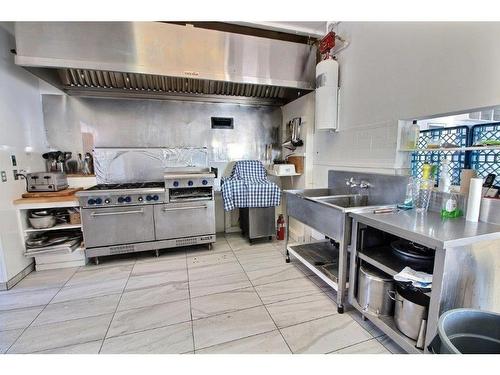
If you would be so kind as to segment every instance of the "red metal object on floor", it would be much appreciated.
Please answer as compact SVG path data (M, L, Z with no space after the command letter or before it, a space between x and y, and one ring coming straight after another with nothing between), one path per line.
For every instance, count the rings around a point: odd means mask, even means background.
M284 240L285 238L285 222L284 218L282 214L280 214L277 221L277 240Z

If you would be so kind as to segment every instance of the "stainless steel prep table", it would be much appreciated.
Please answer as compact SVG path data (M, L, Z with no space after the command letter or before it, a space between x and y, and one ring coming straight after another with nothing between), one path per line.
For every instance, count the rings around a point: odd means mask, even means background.
M363 258L363 254L359 252L358 229L363 226L368 226L420 244L436 250L433 273L433 280L425 344L426 349L436 334L439 316L446 311L454 308L465 307L477 308L500 312L500 238L500 226L481 222L467 222L464 218L442 219L437 212L418 214L413 210L393 213L377 214L371 212L354 212L350 214L353 221L351 244L356 244L351 248L350 281L356 280L356 266L358 258L368 261L382 269L384 268L383 262L379 262L375 259ZM414 342L400 333L395 327L391 319L378 317L362 311L355 298L355 285L349 289L349 302L404 349L409 352L418 353L422 351L414 347ZM385 272L395 273L386 267Z

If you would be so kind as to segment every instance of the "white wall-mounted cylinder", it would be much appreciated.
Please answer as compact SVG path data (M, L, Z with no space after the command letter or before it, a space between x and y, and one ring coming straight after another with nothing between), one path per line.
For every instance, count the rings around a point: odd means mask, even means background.
M338 99L338 61L331 59L326 59L317 64L316 68L315 113L315 130L335 130L337 127L337 113L338 109L337 105Z

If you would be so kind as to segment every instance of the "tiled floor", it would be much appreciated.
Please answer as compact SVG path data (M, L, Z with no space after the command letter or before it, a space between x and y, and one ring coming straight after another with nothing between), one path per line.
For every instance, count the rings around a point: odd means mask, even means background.
M202 248L190 248L163 252L159 259L147 252L133 257L103 258L101 265L31 273L10 291L0 293L0 353L269 353L380 353L401 352L398 347L367 321L363 321L356 311L350 310L341 315L337 313L334 293L316 277L295 262L285 264L283 254L283 243L274 242L251 245L238 234L224 236L220 235L212 251Z

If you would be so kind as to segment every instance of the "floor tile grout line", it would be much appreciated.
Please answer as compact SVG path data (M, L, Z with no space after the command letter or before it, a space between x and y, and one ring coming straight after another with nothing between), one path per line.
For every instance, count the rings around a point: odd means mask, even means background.
M23 336L27 329L31 327L33 323L40 315L55 297L57 296L67 283L74 275L80 267L77 267L75 271L66 281L59 289L59 291L54 294L54 295L42 309L35 317L27 327L23 329L21 333L16 339L8 348L4 353L8 353L9 350L17 343L19 339Z
M137 259L136 258L130 270L129 275L120 295L120 297L111 318L105 333L102 339L100 347L97 354L100 354L106 338L112 323L117 311L122 298L127 285L130 279L130 276L132 273L136 263L137 263Z
M203 347L196 349L199 351L215 347L226 344L232 343L237 341L254 337L261 335L267 334L272 332L276 332L279 333L279 329L273 329L267 331L258 333L243 337L234 339L220 343L214 344L209 346ZM196 350L195 353L196 355Z
M42 291L59 288L60 289L71 279L78 270L81 267L72 267L70 268L75 268L75 271L70 275L68 280L61 286L57 286L38 288L37 289L14 291L15 288L20 286L18 285L23 281L32 273L38 271L33 271L28 274L9 290L6 290L0 291L0 295L1 297L5 291L5 295L14 295L22 293L36 293L40 291ZM4 311L20 309L18 308L14 308L16 309L0 310L0 312ZM36 305L39 306L44 306L42 305ZM30 306L33 307L37 307L35 306ZM28 308L30 307L26 307L24 308Z
M352 344L330 351L323 354L331 354L347 348L353 347L353 346L373 340L377 340L373 337L365 340L363 340Z
M186 257L185 261L186 265L187 281L188 290L189 310L191 321L190 319L191 329L191 339L193 351L193 354L195 354L195 350L194 331L193 317L192 310L191 295L190 291L189 270L188 259L187 254L186 252ZM209 250L211 250L211 246L209 244Z
M255 287L255 286L252 281L248 276L248 275L244 269L243 269L253 288L255 292L262 304L269 317L278 331L283 340L290 351L290 353L293 353L290 346L283 335L283 333L279 330L278 326L273 318L264 302ZM241 265L241 262L240 265L243 268Z
M184 320L179 322L162 325L154 327L146 328L130 332L126 332L119 334L105 337L105 339L117 338L120 337L129 336L135 334L151 331L158 329L160 329L174 326L187 323L192 322L191 320Z
M76 344L72 344L60 346L57 347L40 350L34 351L29 354L43 354L43 352L51 350L62 349L78 345L89 344L87 343L102 341L99 339L95 340L91 340L82 342ZM88 354L90 353L86 353L84 354Z

